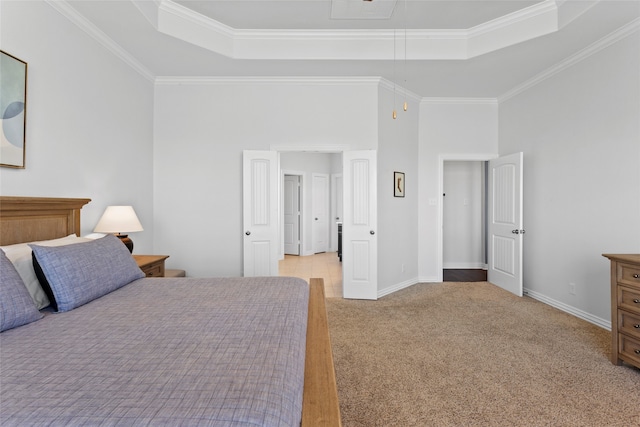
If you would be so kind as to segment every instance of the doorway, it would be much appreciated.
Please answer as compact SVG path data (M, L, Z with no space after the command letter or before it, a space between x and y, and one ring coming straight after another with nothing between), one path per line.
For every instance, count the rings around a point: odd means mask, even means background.
M307 280L311 277L320 277L324 279L326 296L342 296L342 266L337 254L337 227L334 218L342 215L342 181L335 178L342 175L342 152L309 152L287 151L280 153L280 165L283 182L282 187L282 216L281 221L283 225L281 237L284 249L279 262L279 275L299 277ZM299 229L297 252L288 249L295 224L296 216ZM292 199L297 195L298 199L297 203Z
M287 239L285 222L287 210L295 210L294 202L288 200L294 190L296 176L298 180L298 206L297 210L299 214L299 256L308 256L316 253L337 251L337 227L334 227L333 213L335 205L334 189L331 183L331 176L342 173L342 153L304 152L280 152L280 170L282 199L280 203L281 242L280 259L290 252L284 251L284 244Z
M486 222L487 196L487 160L459 160L442 160L442 244L441 248L442 258L442 281L474 282L487 280L487 226Z
M377 281L377 150L328 149L313 152L339 154L343 179L343 200L349 200L349 204L343 204L342 257L342 275L343 297L358 299L378 299ZM278 275L278 260L284 258L282 200L283 166L280 162L285 151L300 154L300 147L295 151L272 148L272 150L243 150L243 224L244 232L243 259L245 276L265 276ZM312 212L303 205L301 253L305 254L311 241L311 233L306 231L304 212ZM301 201L306 199L302 190ZM307 179L302 182L312 181Z
M485 165L485 204L486 208L485 213L486 235L484 243L486 257L487 281L519 296L523 296L523 262L522 258L524 229L523 220L523 153L519 152L499 157L491 155L480 155L470 156L462 155L446 156L442 154L439 158L440 170L439 190L443 196L440 203L438 239L439 248L438 259L438 271L443 272L444 224L444 170L446 161L482 161Z

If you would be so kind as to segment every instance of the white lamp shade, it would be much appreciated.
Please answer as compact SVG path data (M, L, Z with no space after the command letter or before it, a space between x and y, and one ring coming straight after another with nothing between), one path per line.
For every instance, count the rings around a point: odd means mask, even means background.
M94 232L107 233L123 233L143 231L143 227L139 221L135 212L132 206L108 206L99 221L94 230Z

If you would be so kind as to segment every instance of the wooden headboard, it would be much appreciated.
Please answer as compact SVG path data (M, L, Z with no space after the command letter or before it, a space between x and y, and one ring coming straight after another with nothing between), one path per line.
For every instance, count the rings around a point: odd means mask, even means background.
M0 245L7 245L25 242L53 239L73 234L80 235L80 211L83 206L92 200L91 199L65 198L27 197L0 196Z

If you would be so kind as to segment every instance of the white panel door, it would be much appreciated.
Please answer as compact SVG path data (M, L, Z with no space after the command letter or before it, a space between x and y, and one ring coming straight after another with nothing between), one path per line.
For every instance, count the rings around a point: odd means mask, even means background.
M283 232L284 248L284 253L290 255L300 255L300 240L299 236L300 232L300 177L293 175L285 175L283 189L283 202L284 228Z
M523 153L517 153L489 161L489 192L488 197L489 215L488 281L519 296L523 295L522 251L524 234L522 209L523 205Z
M365 151L344 151L343 156L343 181L344 185L343 214L343 294L344 298L365 299L377 299L377 168L376 151L372 150Z
M313 173L312 176L312 208L313 220L312 224L313 246L314 253L319 253L328 251L329 245L329 176L326 174Z
M331 174L331 208L330 231L331 229L330 247L332 251L337 251L338 245L338 222L341 222L343 217L343 183L342 174Z
M244 150L243 155L243 202L244 276L278 276L278 184L279 168L277 151L254 151Z

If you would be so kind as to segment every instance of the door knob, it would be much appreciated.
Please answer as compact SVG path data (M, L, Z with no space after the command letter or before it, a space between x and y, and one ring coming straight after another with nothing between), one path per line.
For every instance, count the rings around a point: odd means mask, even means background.
M525 230L524 229L520 229L520 230L517 229L515 230L510 231L514 234L525 234Z
M248 237L251 233L250 231L246 231L245 233Z
M372 235L376 234L375 233L375 231L371 230L370 233Z

